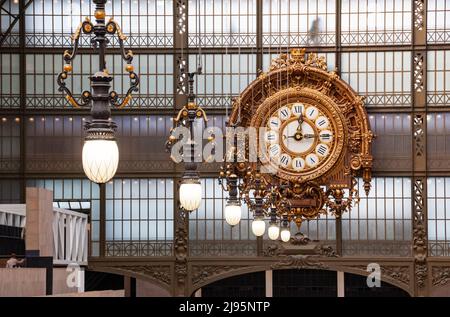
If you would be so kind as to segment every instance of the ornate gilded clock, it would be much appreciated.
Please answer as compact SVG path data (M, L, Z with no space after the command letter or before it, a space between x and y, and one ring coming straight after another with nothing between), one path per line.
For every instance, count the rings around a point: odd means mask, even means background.
M326 207L339 216L344 210L348 210L352 199L356 195L356 178L361 171L366 193L370 188L372 162L371 145L373 137L363 103L363 98L357 95L349 85L334 72L328 72L325 60L312 53L306 55L304 49L293 49L290 54L283 54L278 58L273 60L269 72L260 74L256 80L249 85L235 101L230 119L230 126L252 127L264 131L258 136L259 159L255 162L248 161L234 165L234 172L244 179L240 189L249 192L258 178L263 185L261 195L284 203L277 209L299 224L304 219L313 219L323 212Z

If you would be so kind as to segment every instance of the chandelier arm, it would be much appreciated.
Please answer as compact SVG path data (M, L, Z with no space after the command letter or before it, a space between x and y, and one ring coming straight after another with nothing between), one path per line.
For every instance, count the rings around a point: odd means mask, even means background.
M116 91L111 91L109 95L110 97L110 103L113 107L121 109L128 105L132 98L132 93L138 91L138 87L140 82L139 76L134 72L134 67L132 64L133 58L134 56L132 50L126 50L124 45L124 41L128 38L122 33L120 26L112 17L106 25L106 33L113 35L117 35L119 43L121 55L122 59L127 63L125 69L129 74L130 81L130 85L121 103L118 102L119 96Z
M77 55L79 45L79 41L82 33L88 34L92 33L94 27L90 19L86 17L85 21L79 25L74 33L71 37L73 44L72 50L66 50L63 55L65 63L63 70L57 77L58 91L66 93L66 99L73 107L78 108L87 108L92 100L92 96L90 91L83 91L81 98L81 102L77 101L73 95L72 91L68 88L65 81L68 77L73 68L71 64Z

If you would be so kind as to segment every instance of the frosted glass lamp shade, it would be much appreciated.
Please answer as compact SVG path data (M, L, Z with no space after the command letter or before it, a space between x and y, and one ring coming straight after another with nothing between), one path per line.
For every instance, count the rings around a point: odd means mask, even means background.
M281 240L284 242L289 242L291 237L291 234L289 229L287 228L283 228L281 231L280 237L281 235Z
M268 229L268 235L271 240L277 240L280 234L280 230L279 226L275 223L276 224L271 224Z
M265 231L265 221L261 218L255 218L252 223L252 231L254 235L258 237L263 235Z
M115 140L86 140L82 150L82 163L85 174L90 180L96 183L105 183L112 179L116 173L119 161L119 152L117 144Z
M240 222L241 216L241 206L237 204L227 204L225 208L225 219L227 223L231 226L235 226L236 225Z
M184 209L188 211L192 211L198 209L201 203L202 190L200 182L186 182L181 184L179 191L180 204Z

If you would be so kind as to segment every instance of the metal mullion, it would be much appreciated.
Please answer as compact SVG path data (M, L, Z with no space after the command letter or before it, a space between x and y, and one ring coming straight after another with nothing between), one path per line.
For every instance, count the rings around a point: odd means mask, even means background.
M402 241L406 240L405 237L405 207L404 200L405 202L404 184L404 179L402 176L401 181L401 198L402 196L401 205L401 215L402 227L401 225L402 231ZM409 237L408 238L409 240Z
M157 3L155 0L154 5L155 13L154 18L155 16L154 23L155 23L154 28L156 36L156 38L158 33L157 30L157 18L158 14L157 11L158 13L157 8Z
M393 230L393 241L397 241L396 234L396 219L397 221L396 214L396 185L398 178L397 180L394 176L393 178L393 182L392 203L392 212Z
M436 177L433 178L434 186L434 198L435 222L435 238L436 242L439 241L438 236L438 225L439 219L438 214L437 203L438 199L437 190L437 182Z
M216 200L217 199L215 193L216 195L215 188L215 183L213 182L212 188L213 192L212 199L212 214L213 232L213 241L217 240L216 239L216 229L215 231L216 218L215 216L216 210L215 206Z
M355 219L357 223L357 240L362 240L361 237L361 232L360 228L361 222L361 211L358 205L357 212L357 218ZM351 225L353 218L350 212L349 213L349 218L348 216L349 222L349 240L352 240L351 233ZM366 207L366 224L368 220L368 211ZM336 237L337 239L337 236Z
M369 240L370 237L369 232L369 223L371 219L370 220L369 211L369 203L370 199L367 194L365 201L366 217L365 225L366 223L366 239L364 240ZM359 205L358 207L358 216L360 212L360 210ZM374 190L373 188L372 190Z
M56 34L55 33L54 24L54 22L53 18L55 17L54 8L54 2L51 2L51 10L52 24L51 22L52 26L51 28L52 30L52 35ZM54 36L52 36L53 37L52 39L52 43L55 39ZM44 7L45 9L45 4ZM45 11L44 14L45 16ZM44 64L45 66L45 61ZM64 0L60 0L62 1ZM45 83L45 80L44 81ZM45 89L44 90L45 92Z
M248 0L247 3L247 14L246 18L247 26L246 40L245 43L247 44L242 46L248 46L253 47L251 39L252 35L251 21L254 13L254 7L252 6L253 2L250 2L253 0ZM255 7L256 5L256 1L258 0L254 0L255 2ZM255 39L256 41L256 36Z
M444 211L444 239L446 243L447 241L447 216L446 199L446 179L447 178L443 177L443 185L444 189L443 193Z
M139 245L141 246L141 207L141 179L138 179L138 206L139 214L138 223L139 241ZM138 122L139 128L139 135L141 138L141 122L139 118ZM131 14L131 9L130 12Z
M444 219L445 243L446 243L448 239L447 236L447 204L446 206L447 199L446 192L447 194L446 177L443 177L444 187L443 195L444 207ZM443 131L446 131L446 125L445 114L442 118L443 124ZM444 72L444 89L445 87L445 70ZM435 123L437 120L437 115L435 115L434 117ZM446 65L445 60L445 50L444 53L444 65ZM435 125L436 127L436 122ZM445 152L445 147L444 150Z
M365 31L368 36L369 33L369 26L367 22L368 22L368 8L369 2L370 1L366 0L366 13L365 11L366 17L366 24ZM375 16L375 38L376 36L377 31L378 33L377 17L376 13ZM359 12L359 1L358 3L358 14ZM376 5L376 7L378 3L377 2L380 0L376 0ZM358 32L359 30L359 23L358 25ZM381 0L384 1L386 0ZM385 9L384 11L386 11Z
M124 229L123 231L124 223L124 207L123 209L124 203L123 205L124 197L124 179L122 178L120 183L121 189L121 195L120 199L121 209L121 227L120 225L121 231L121 242L125 241L124 240Z
M129 200L129 220L128 218L129 224L129 240L131 245L133 240L132 235L133 231L132 224L132 214L133 210L132 205L132 194L133 184L133 180L131 177L129 180L130 195Z
M196 234L194 240L198 241L199 239L199 219L198 212L196 212L195 220ZM189 225L188 226L189 229L190 224L188 221ZM202 203L204 203L203 201Z
M221 1L221 33L220 31L222 38L223 46L226 47L225 43L224 22L224 18L225 18L227 14L225 13L224 12L224 1ZM231 31L230 33L230 39L231 37ZM213 1L214 5L216 4ZM230 4L231 6L231 1ZM228 46L230 46L229 44Z
M376 181L375 198L374 196L375 206L375 230L376 228L375 240L379 240L378 231L378 189L377 191L378 181L379 180L377 177Z
M153 199L150 194L150 184L151 180L150 178L146 178L147 190L147 194L146 198L147 202L147 241L150 241L150 221L151 223L150 214L151 214L150 209L150 200ZM150 120L147 120L150 117L147 117L145 123L146 121L147 131L150 131L150 126L149 128L150 122ZM148 59L147 61L147 67L148 65Z
M444 62L443 77L443 90L445 93L446 89L446 73L450 70L448 69L447 68L448 64L446 50L444 50L443 53Z
M147 41L148 41L150 32L149 25L149 12L148 14L149 8L149 4L147 0L147 4L146 7L147 11L145 15L144 14L142 15L139 14L139 16L139 17L144 16L146 19L146 29ZM138 7L139 13L140 13L141 8L139 4ZM140 28L139 31L140 33ZM148 46L148 42L147 43ZM174 19L175 21L175 18Z
M159 196L158 183L158 178L155 178L155 193L156 199L155 208L156 206L155 215L156 229L155 240L156 242L159 241L159 220L159 207L158 200Z
M387 178L383 178L384 196L383 202L384 208L384 228L384 240L387 240L388 235L387 232L387 214L386 209L387 211L387 206L386 202L388 198L387 198L388 196L386 190L386 186Z
M204 205L204 222L203 220L204 226L204 235L203 239L206 240L207 238L207 223L208 219L207 214L207 203L208 199L206 195L206 180L207 179L203 178L203 182L205 186L204 187L202 190L204 193L205 200Z
M164 204L164 220L166 220L167 220L167 216L166 201L166 180L164 177L162 180L161 178L161 183L164 184L164 200L163 198ZM165 221L164 222L164 241L167 241L167 234L166 225Z
M146 84L147 86L147 94L150 95L150 82L151 78L150 69L150 55L148 54L144 55L146 59L147 69L146 71L148 73L143 75L145 76L146 74L148 79ZM148 26L148 23L147 24Z
M434 93L436 94L438 92L436 83L437 81L437 74L439 71L437 69L437 65L436 67L437 61L437 52L436 50L431 54L433 54L434 64L433 74L434 78ZM412 58L414 58L413 56Z

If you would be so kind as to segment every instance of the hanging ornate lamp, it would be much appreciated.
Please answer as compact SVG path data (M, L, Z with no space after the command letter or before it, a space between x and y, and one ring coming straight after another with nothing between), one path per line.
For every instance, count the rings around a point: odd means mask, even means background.
M189 135L188 146L183 148L182 159L184 162L185 169L179 189L179 199L182 208L188 211L192 211L198 209L201 203L202 194L202 190L198 170L197 172L198 164L195 159L196 147L199 145L195 143L194 136L194 130L196 119L202 119L205 124L208 120L206 114L202 108L195 103L195 99L196 97L193 91L194 81L194 76L203 73L200 65L196 72L188 73L189 92L187 105L182 108L174 120L174 128L172 128L171 133L165 146L170 150L174 144L180 140L174 135L177 128L182 127L188 129Z
M126 38L121 31L119 25L111 18L106 24L105 19L105 4L108 0L92 0L95 4L95 26L88 17L80 25L72 36L73 47L71 51L65 50L64 57L65 65L57 80L59 91L66 93L66 98L71 105L76 108L90 108L92 120L85 123L86 135L82 153L82 160L84 172L90 180L96 183L106 183L115 176L119 162L119 152L115 137L116 124L111 119L111 107L118 108L123 108L130 102L133 92L138 91L139 79L132 64L133 54L131 50L125 50L124 45ZM75 59L81 34L92 35L91 42L94 49L98 55L99 63L99 70L91 76L91 91L84 91L78 101L65 82L73 68L71 62ZM107 35L117 35L122 57L126 63L125 69L129 74L130 86L124 97L120 99L118 94L114 91L110 91L112 78L107 69L105 57L108 40Z

